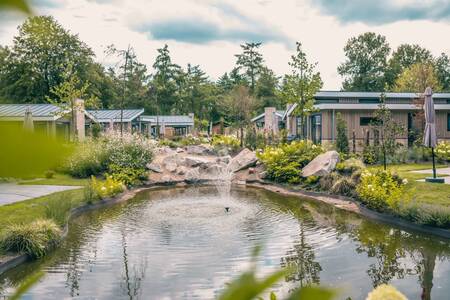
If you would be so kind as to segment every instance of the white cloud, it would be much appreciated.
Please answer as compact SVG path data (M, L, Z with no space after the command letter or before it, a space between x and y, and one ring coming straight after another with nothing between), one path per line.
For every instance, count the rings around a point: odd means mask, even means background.
M444 38L450 30L450 25L443 21L439 22L430 20L399 21L385 25L366 25L362 19L351 23L342 21L339 16L324 13L322 8L311 3L311 0L264 1L260 0L232 1L174 0L157 1L135 0L65 0L60 6L43 4L54 3L50 0L41 1L35 0L42 3L35 10L40 14L52 14L65 28L69 29L94 49L100 62L111 63L114 58L105 56L104 51L107 45L114 43L119 48L126 48L129 43L134 47L140 60L151 67L157 53L156 49L168 43L174 61L184 67L187 63L199 64L214 79L232 68L235 62L234 54L240 52L239 39L255 37L266 40L261 50L269 67L280 75L289 71L288 61L296 41L300 41L312 61L316 61L325 83L324 89L340 89L342 80L335 69L344 60L343 46L350 37L370 30L385 35L393 48L402 43L417 43L428 48L436 55L442 52L450 52L450 41ZM17 17L5 19L3 14L0 18L0 44L11 44L13 36L17 33L16 27L24 20ZM156 38L154 24L170 25L173 20L178 21L178 31L171 34L160 30L168 27L160 26ZM394 6L411 5L416 0L396 0ZM201 37L190 36L195 30ZM191 28L183 28L182 24L189 24ZM209 25L215 28L203 28Z

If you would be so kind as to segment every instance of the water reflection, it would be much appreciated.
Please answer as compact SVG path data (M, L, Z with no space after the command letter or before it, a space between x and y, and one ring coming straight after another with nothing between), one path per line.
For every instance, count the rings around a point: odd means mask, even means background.
M383 283L392 283L412 299L446 299L450 290L450 243L427 236L408 232L390 226L379 224L316 202L304 201L254 189L232 189L232 199L226 202L231 208L230 213L225 212L220 197L216 197L214 187L154 191L141 194L132 201L83 215L72 222L69 236L60 249L44 260L24 265L0 277L0 295L10 295L30 274L43 269L47 274L26 293L26 297L57 299L65 297L95 297L101 299L147 299L151 298L192 299L213 299L234 276L245 270L255 243L263 243L265 247L259 260L260 270L267 273L281 266L291 266L295 271L285 278L285 283L274 288L280 294L313 283L341 287L343 300L349 295L354 299L362 298L374 287Z

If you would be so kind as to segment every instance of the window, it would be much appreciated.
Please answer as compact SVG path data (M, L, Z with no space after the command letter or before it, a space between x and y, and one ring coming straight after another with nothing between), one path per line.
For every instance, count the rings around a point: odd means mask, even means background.
M362 98L357 101L360 103L365 104L376 103L380 103L380 99L376 98Z
M316 104L333 103L339 103L339 99L337 98L325 98L321 99L316 99L315 102Z
M450 113L448 113L447 116L447 131L450 131Z
M360 126L368 126L375 122L375 118L371 117L360 117Z

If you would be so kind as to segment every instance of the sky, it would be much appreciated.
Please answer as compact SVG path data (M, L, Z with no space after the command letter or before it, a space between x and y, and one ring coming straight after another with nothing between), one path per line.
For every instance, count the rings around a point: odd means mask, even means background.
M436 56L443 52L450 54L450 1L446 0L247 0L68 0L32 0L35 14L42 15L52 15L67 29L76 34L94 50L98 61L106 65L114 64L116 58L105 54L106 47L111 44L124 49L129 45L133 46L140 61L146 64L150 69L157 54L157 49L168 43L173 61L179 65L198 64L214 80L234 67L236 60L234 55L240 52L240 44L249 41L262 42L261 52L264 57L266 65L280 75L290 72L288 62L295 49L295 41L301 42L311 62L317 62L324 84L323 90L340 90L342 79L337 72L337 66L345 60L343 49L348 39L367 31L371 31L384 35L393 49L403 43L415 43L427 48ZM0 45L10 45L17 32L17 27L26 17L20 14L2 13L0 17Z

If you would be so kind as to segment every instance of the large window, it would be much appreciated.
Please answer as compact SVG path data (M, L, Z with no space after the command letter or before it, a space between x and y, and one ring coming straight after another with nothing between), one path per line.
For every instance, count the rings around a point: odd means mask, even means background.
M368 126L375 122L375 118L371 117L360 117L360 126Z
M362 98L357 101L360 103L366 104L375 103L380 103L380 99L376 98Z
M311 139L314 143L318 144L321 143L322 137L322 125L321 114L319 114L311 116Z
M316 99L315 102L317 104L334 103L339 103L339 99L337 98L322 98L320 99Z
M448 113L447 116L447 131L450 131L450 113Z

